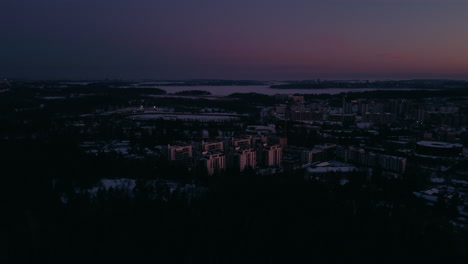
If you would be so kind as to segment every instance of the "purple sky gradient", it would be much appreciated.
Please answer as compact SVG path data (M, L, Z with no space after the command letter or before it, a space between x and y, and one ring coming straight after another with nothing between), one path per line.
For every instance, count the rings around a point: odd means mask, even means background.
M440 78L468 79L468 1L460 0L314 0L238 0L234 1L212 0L135 0L1 0L0 5L0 77L10 77L40 79L102 79L106 78L137 79L145 78L160 79L216 78L231 79L343 79Z

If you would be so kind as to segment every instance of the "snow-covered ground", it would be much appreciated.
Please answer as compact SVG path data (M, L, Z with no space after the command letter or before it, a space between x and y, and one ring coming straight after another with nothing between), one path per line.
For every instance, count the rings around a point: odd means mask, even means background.
M413 192L414 195L419 198L433 202L437 202L438 199L437 196L430 195L419 192Z
M442 183L446 181L442 178L438 177L431 177L430 180L430 182L435 183Z
M454 179L450 181L453 183L463 185L467 185L468 187L468 181L462 180L458 180Z
M101 179L99 183L97 185L90 189L88 191L91 196L95 196L97 193L99 189L107 191L112 188L113 189L122 191L127 194L131 197L133 196L132 192L136 185L136 181L133 179L122 178L120 179Z
M159 179L154 180L147 180L142 183L151 193L147 193L150 199L162 198L164 200L168 199L170 195L176 193L185 195L190 200L194 198L199 197L207 191L207 187L203 187L193 184L183 184L173 181L167 181ZM127 178L111 179L105 178L100 180L92 187L88 189L84 189L76 188L74 191L75 194L88 194L90 199L96 198L100 191L107 192L111 190L111 189L129 198L134 198L135 194L135 189L137 185L137 180ZM71 198L64 192L59 199L63 204L67 204Z

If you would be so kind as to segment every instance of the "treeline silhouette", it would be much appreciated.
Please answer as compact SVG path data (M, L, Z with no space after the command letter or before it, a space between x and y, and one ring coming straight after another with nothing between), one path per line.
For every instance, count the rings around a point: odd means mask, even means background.
M86 156L74 146L59 142L41 144L27 143L0 144L3 167L2 180L2 192L8 199L2 207L2 233L6 235L7 246L3 256L7 256L7 262L36 263L130 262L181 263L282 263L313 262L392 263L396 261L439 262L463 263L467 258L467 231L454 229L448 218L453 210L441 201L431 208L412 196L411 190L419 176L412 171L402 179L388 179L377 173L371 179L362 171L349 176L350 183L340 186L341 173L331 173L321 180L305 181L303 171L288 172L272 175L257 175L252 171L241 174L229 173L212 177L205 177L171 167L157 166L142 161L126 162L121 160ZM88 189L101 178L130 178L138 180L131 196L118 189L103 189L93 196L88 192L76 191ZM203 190L195 195L180 187L169 193L166 181L178 182L182 186L193 183ZM159 188L148 187L147 182L159 178ZM68 199L63 202L64 193Z
M383 81L353 81L321 81L305 80L303 81L290 81L285 84L281 84L271 85L270 88L281 89L317 89L340 88L371 88L392 89L396 88L411 89L452 89L450 88L464 89L468 88L468 82L461 80L405 80Z

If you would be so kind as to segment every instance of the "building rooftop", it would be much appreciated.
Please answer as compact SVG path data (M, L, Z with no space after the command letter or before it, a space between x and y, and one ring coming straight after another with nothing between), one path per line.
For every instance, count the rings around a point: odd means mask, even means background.
M319 162L315 164L312 164L312 166L306 169L309 174L317 173L336 172L351 172L356 170L357 168L353 165L336 161L330 161L326 162Z
M454 143L441 142L435 141L420 141L416 143L421 146L436 148L459 148L463 147L463 145Z

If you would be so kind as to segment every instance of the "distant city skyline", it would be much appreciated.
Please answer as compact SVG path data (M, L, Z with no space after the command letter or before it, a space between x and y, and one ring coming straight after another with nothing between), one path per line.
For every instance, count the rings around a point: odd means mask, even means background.
M49 79L69 79L78 80L101 79L170 79L174 80L205 79L295 80L304 79L445 79L468 79L468 35L465 30L468 23L468 1L456 0L299 0L292 1L268 0L254 0L222 1L218 0L176 1L83 0L79 1L53 0L3 0L0 4L0 28L2 39L0 43L0 78Z

